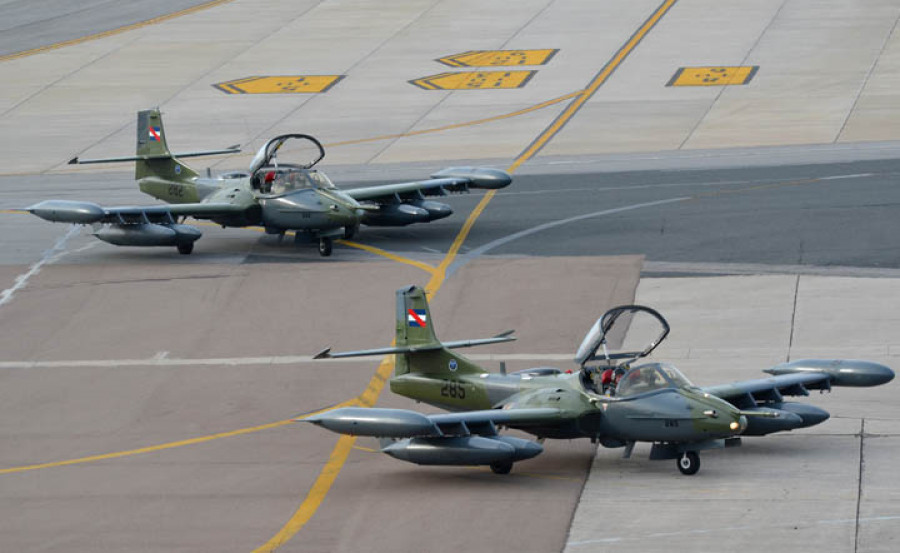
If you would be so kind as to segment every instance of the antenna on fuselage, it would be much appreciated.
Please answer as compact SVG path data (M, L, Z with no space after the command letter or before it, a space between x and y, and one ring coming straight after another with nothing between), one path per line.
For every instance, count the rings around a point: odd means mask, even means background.
M505 361L501 361L500 364L500 374L505 376L507 373L506 367L506 363Z

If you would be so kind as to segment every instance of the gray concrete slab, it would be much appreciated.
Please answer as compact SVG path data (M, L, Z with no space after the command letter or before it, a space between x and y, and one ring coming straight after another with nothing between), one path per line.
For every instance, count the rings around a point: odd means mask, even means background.
M805 431L744 440L742 448L702 453L703 466L697 477L682 478L670 463L646 461L647 448L636 448L635 459L621 460L616 450L599 450L574 520L565 551L665 551L673 547L704 551L720 550L723 541L769 548L832 551L878 551L897 540L900 520L889 502L897 480L882 462L897 455L895 429L900 413L894 399L897 382L875 389L835 389L831 394L799 399L830 411L835 418ZM891 344L898 323L889 319L898 281L815 277L750 277L642 279L636 300L661 309L674 327L669 339L652 357L662 361L674 354L676 364L697 384L704 385L759 377L759 370L786 359L812 355L817 346L834 347L834 334L840 333L845 352L858 351L853 357L867 357L867 346ZM897 368L899 359L883 353L870 358ZM616 512L614 525L605 523L611 508ZM859 309L845 309L851 298L858 300Z
M362 392L379 362L267 364L228 364L229 357L311 354L330 344L342 348L386 345L392 336L395 287L423 281L421 270L394 263L370 261L361 265L299 264L185 265L67 264L49 266L3 309L4 358L60 360L58 364L0 370L0 463L4 468L135 449L271 423L352 398ZM294 425L165 450L74 465L1 475L0 524L5 544L22 549L84 551L127 546L142 551L250 550L274 535L304 498L330 456L335 437L313 426ZM429 550L479 549L486 539L513 543L527 552L561 548L594 449L585 441L548 444L547 452L510 479L499 480L490 472L465 468L431 469L409 466L365 450L354 450L316 516L282 551L397 551L425 539L434 540ZM570 317L574 334L540 332L547 321L533 316L532 309L561 319L591 296L598 311L632 299L639 274L639 258L577 258L548 261L535 259L471 264L443 287L431 303L441 336L462 338L511 326L519 328L537 352L573 347L595 312ZM169 358L221 357L223 362L211 365L85 364L77 360ZM498 282L529 293L528 310L509 295L510 310L496 306ZM529 529L518 525L550 498L556 508ZM475 526L469 524L473 502L498 505ZM380 405L417 408L410 401L385 394ZM510 370L530 366L527 358L510 361ZM555 284L564 281L570 294L560 297ZM469 525L463 536L454 530Z

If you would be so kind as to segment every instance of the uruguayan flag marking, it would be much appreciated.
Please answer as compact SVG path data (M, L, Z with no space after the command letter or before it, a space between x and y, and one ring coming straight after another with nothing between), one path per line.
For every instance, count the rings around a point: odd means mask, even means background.
M420 310L408 309L408 313L407 318L409 327L414 327L425 328L427 325L427 315L425 310Z
M156 127L150 126L148 132L149 138L155 141L159 141L161 140L160 133L160 127Z

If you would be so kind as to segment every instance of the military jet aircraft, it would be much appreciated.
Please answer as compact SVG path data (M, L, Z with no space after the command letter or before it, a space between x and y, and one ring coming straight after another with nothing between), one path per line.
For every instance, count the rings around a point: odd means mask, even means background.
M387 348L335 353L326 348L316 358L340 358L352 356L396 354L396 368L389 387L395 393L454 412L428 415L403 409L345 407L299 419L339 433L381 438L381 451L395 458L422 465L488 465L496 473L509 473L514 463L541 454L543 438L566 439L586 437L609 448L623 448L626 459L637 442L652 442L650 459L675 459L682 474L695 474L701 465L697 451L741 444L739 434L756 436L815 425L830 417L826 411L807 404L785 401L784 396L808 395L808 389L830 390L832 386L877 386L894 378L892 369L873 362L853 360L803 360L781 364L766 370L772 377L704 388L696 387L672 365L665 363L633 363L649 355L669 334L669 325L662 315L648 307L633 305L615 307L604 314L588 332L574 358L581 368L575 372L543 367L504 374L490 373L455 352L454 348L511 341L511 331L486 339L439 343L423 289L411 286L397 291L396 346ZM499 434L499 427L519 429L538 437L537 441ZM635 333L648 338L646 345L635 349Z
M429 180L349 189L338 189L325 174L312 168L325 156L323 145L313 137L303 134L284 134L270 139L256 154L247 172L233 172L205 179L178 158L238 152L236 146L227 149L174 155L169 151L159 109L138 111L136 156L130 157L82 160L75 158L69 164L135 161L135 177L142 192L164 201L168 205L105 207L88 201L46 200L24 209L48 221L93 225L93 235L102 241L121 246L176 246L181 254L190 254L201 233L197 228L181 222L186 217L210 220L225 227L263 226L266 232L283 237L286 231L295 231L295 241L318 242L318 252L325 257L332 253L332 240L337 237L352 238L361 224L375 226L401 226L440 219L452 214L451 207L441 202L427 200L425 196L444 196L451 192L465 192L472 188L499 189L511 184L511 176L502 170L473 167L453 167L435 173ZM311 160L300 164L280 161L277 155L300 142L312 151Z

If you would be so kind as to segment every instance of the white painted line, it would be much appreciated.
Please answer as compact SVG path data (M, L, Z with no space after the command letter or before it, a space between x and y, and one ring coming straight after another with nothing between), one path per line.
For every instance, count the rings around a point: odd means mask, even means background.
M0 292L0 307L10 302L16 293L27 285L29 280L40 272L45 265L52 263L59 259L66 254L65 248L69 239L80 232L80 227L76 225L72 225L66 233L56 241L56 243L50 249L46 250L40 259L30 267L28 271L16 277L14 285Z
M845 179L864 178L874 176L874 173L864 173L860 174L841 175L825 177L819 177L818 180L838 180Z

